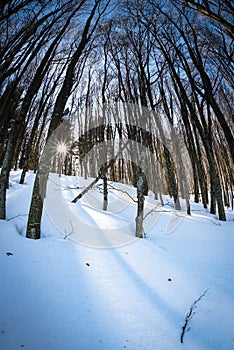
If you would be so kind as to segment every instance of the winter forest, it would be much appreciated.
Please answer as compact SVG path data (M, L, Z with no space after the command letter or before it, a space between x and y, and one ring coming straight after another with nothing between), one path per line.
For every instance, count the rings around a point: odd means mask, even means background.
M234 340L231 329L234 324L234 317L228 314L233 306L234 292L230 278L233 274L234 212L234 117L233 109L234 67L234 4L232 0L40 0L1 0L0 7L0 257L3 288L0 292L4 312L0 318L0 347L5 350L14 350L22 347L32 350L44 348L57 349L139 349L154 350L179 349L188 337L187 349L233 349ZM59 288L64 320L72 326L66 326L62 337L58 320L50 330L52 315L48 316L46 304L33 286L36 272L44 285L48 286L56 318L58 304L54 301L55 289ZM16 299L18 279L21 293L35 292L48 318L45 322L27 312L25 318L20 307L4 306L4 300ZM74 280L80 281L79 299L84 288L87 300L79 301L82 316L75 321L70 318L78 297ZM96 303L106 303L100 296L108 293L106 305L92 315L94 324L90 329L78 322L90 322L86 307L96 311ZM14 324L21 321L40 323L39 333L32 331L30 337L23 327ZM191 325L197 310L213 292L213 299L207 303L196 329ZM147 321L141 314L144 307L151 327L136 333L140 320ZM91 257L99 264L88 281L83 276L83 269L92 269ZM135 281L133 287L127 277L118 271L116 254L121 256L121 266ZM219 341L216 322L221 318L228 318L228 325L222 327ZM76 260L85 261L85 267L74 267L73 250L78 250ZM174 292L167 287L174 282L173 273L182 284ZM102 316L107 330L113 322L110 333L97 327ZM167 284L157 284L154 273L162 278L165 271ZM36 316L40 309L29 296L29 302ZM21 276L28 275L28 288L21 286ZM40 263L26 273L26 268L37 258ZM70 299L62 286L62 282L71 286ZM96 283L97 293L93 295L86 287ZM191 279L197 287L193 287L181 271L192 275ZM111 272L105 268L108 258L107 253L112 261ZM51 253L55 260L48 260L53 267L49 268L45 262ZM121 299L127 288L131 292L126 301ZM209 274L207 284L198 273ZM153 304L159 294L162 299L157 307ZM58 266L60 282L53 279ZM27 302L21 295L17 305L23 305ZM217 309L217 316L213 315L216 302L221 304ZM149 268L142 269L142 259ZM91 252L88 247L102 248ZM141 292L146 296L141 305ZM15 257L17 248L22 257ZM129 334L124 334L129 325Z

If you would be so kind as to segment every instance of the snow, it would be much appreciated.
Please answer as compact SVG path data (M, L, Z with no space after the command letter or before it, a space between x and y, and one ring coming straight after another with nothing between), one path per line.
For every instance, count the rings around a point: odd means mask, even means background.
M146 198L146 217L144 226L146 239L135 239L134 234L134 225L136 205L128 195L116 190L109 190L110 203L107 212L102 212L102 195L98 185L75 204L70 201L83 189L76 189L77 183L82 187L88 184L92 179L86 180L63 176L59 179L51 175L50 189L43 217L42 239L35 241L24 237L34 176L31 172L27 174L25 185L18 185L20 171L11 172L10 187L7 194L7 220L0 223L0 349L5 350L27 349L32 350L46 349L55 350L97 350L143 349L150 350L184 349L189 350L230 350L234 348L234 286L233 282L234 270L233 258L234 254L234 212L227 210L227 222L220 222L199 204L192 203L192 216L173 212L169 202L164 208L150 196ZM206 293L197 304L184 336L184 344L179 342L186 315L193 304L206 290ZM122 184L112 184L119 189L124 189L135 199L135 189ZM165 197L165 201L171 200Z

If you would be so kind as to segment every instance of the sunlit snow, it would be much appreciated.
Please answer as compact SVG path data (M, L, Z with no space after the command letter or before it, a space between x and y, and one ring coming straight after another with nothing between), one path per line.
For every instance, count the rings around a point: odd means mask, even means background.
M118 350L123 349L140 350L168 350L172 349L201 350L230 350L234 348L234 286L233 282L234 270L234 213L227 209L227 222L220 222L199 204L192 203L192 216L174 214L170 202L170 198L165 198L166 207L162 207L151 196L146 199L146 216L144 226L146 238L137 240L134 235L136 204L128 195L116 190L109 190L110 201L107 213L102 211L102 196L100 183L76 204L70 202L82 189L77 189L77 181L82 188L92 181L61 176L61 183L54 184L58 191L52 201L54 217L50 206L43 212L42 229L42 239L36 241L24 238L34 174L30 172L27 176L25 185L18 185L20 171L11 172L10 186L7 195L7 220L0 223L0 349L5 350L27 349L32 350L48 349L53 350ZM184 344L180 343L182 328L191 306L205 291L207 291L197 304L184 336ZM77 221L67 222L59 202L53 202L55 198L62 200ZM124 189L135 199L135 189L121 184L112 184L118 188ZM168 224L174 222L174 228L169 235Z

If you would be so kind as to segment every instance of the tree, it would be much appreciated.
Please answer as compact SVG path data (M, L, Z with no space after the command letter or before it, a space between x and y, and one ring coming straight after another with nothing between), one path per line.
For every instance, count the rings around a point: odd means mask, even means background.
M74 79L75 69L87 45L91 40L93 34L99 22L109 3L109 1L106 2L102 10L101 9L102 0L96 0L94 5L86 21L80 41L68 65L62 86L56 100L47 136L48 141L53 132L60 124L62 120L65 107L74 83ZM43 201L45 196L47 179L49 174L49 160L45 160L45 167L42 171L41 168L37 173L33 190L32 198L28 221L26 235L29 238L37 239L40 238L41 230L41 218L43 207ZM40 186L40 175L44 178L43 185L41 182L41 189ZM98 9L99 10L96 20L95 16ZM91 24L94 19L94 25Z
M233 39L234 39L234 27L233 23L234 15L234 7L232 1L226 0L222 0L210 1L204 0L200 1L196 0L185 0L179 1L181 0L177 1L177 2L188 5L190 7L195 9L200 13L209 18L213 20L222 26L228 35Z
M0 177L1 177L0 196L0 218L5 220L5 205L6 191L8 184L9 173L11 168L12 163L17 142L17 136L21 127L24 123L27 114L31 105L33 98L37 93L48 70L50 66L51 61L54 56L56 48L59 42L76 11L80 9L79 5L78 8L74 11L72 13L61 30L52 42L45 54L38 67L35 73L24 97L19 111L15 115L15 119L12 125L11 130L8 141ZM47 29L51 29L54 23L53 21L49 24ZM49 15L48 13L45 17L48 19ZM11 84L11 88L14 92L14 86L13 88ZM23 176L21 181L23 184ZM12 93L10 91L10 96ZM8 94L7 97L9 99Z
M215 213L216 202L217 200L220 220L225 220L225 216L222 197L222 192L216 165L213 147L212 122L212 115L215 115L222 128L225 135L230 152L233 159L233 138L231 130L223 113L217 103L215 89L213 85L217 80L212 81L205 66L204 50L201 43L198 38L198 34L195 28L195 19L185 12L180 11L177 7L172 7L171 4L166 4L165 8L157 3L149 1L152 11L141 7L135 7L135 12L131 9L132 16L137 16L141 22L149 32L155 42L155 45L163 55L169 70L169 74L180 96L180 103L182 107L185 102L186 113L189 113L190 117L189 124L185 120L186 130L189 130L188 126L192 122L193 127L199 131L206 153L210 169L211 199L211 212ZM168 13L168 7L173 11L173 17ZM169 109L166 106L165 112ZM198 114L201 118L199 121ZM161 88L161 96L163 91ZM181 115L185 117L185 113ZM192 98L188 95L191 94Z

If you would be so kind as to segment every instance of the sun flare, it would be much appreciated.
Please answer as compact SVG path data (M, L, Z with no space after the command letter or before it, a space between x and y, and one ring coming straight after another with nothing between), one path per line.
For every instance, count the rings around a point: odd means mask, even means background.
M62 154L66 154L67 151L67 147L65 143L59 143L57 146L57 153Z

